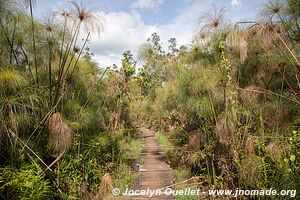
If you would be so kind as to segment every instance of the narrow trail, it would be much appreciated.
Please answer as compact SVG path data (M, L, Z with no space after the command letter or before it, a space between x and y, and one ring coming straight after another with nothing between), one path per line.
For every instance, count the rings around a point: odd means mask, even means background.
M133 187L134 190L148 190L146 189L154 190L164 188L173 184L172 170L165 160L163 154L162 150L160 146L155 137L155 132L144 128L140 129L144 136L144 147L143 151L141 155L141 162L138 176L138 180L136 182ZM136 200L154 199L157 200L163 199L164 200L171 200L175 199L173 195L169 196L163 194L159 195L155 195L151 197L143 196L139 196L131 197L131 199ZM165 189L161 190L164 191Z

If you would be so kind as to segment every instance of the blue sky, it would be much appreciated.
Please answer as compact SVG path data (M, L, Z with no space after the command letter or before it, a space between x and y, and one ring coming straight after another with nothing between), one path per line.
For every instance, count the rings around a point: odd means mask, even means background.
M165 44L170 37L176 37L179 45L189 45L192 38L199 28L199 20L204 14L212 9L212 5L224 6L226 10L226 15L231 22L244 21L252 21L256 19L261 5L267 0L174 0L83 0L84 3L95 12L99 12L105 19L105 28L103 33L99 36L93 36L90 43L91 49L95 55L94 59L98 62L100 67L104 67L114 64L119 64L122 56L122 52L129 50L136 54L138 47L145 42L148 37L154 32L158 32ZM36 15L39 19L47 15L47 13L64 9L68 9L69 5L68 0L37 0L37 6Z

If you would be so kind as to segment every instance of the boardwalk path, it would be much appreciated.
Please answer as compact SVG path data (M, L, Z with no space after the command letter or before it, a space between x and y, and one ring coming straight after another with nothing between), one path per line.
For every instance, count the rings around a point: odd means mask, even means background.
M141 163L137 181L133 187L133 189L137 190L147 190L148 188L152 190L163 188L172 184L173 182L172 173L172 169L167 164L164 159L162 151L160 146L156 140L155 136L155 132L149 130L144 128L140 128L145 138L144 141L144 148L143 152L141 156ZM154 199L157 200L171 200L176 199L172 196L168 196L163 194L162 195L150 197L141 196L131 197L131 199L136 200Z

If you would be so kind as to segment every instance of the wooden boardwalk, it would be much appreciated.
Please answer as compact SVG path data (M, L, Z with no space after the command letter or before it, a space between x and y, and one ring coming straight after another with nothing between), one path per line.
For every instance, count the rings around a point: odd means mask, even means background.
M141 156L141 163L139 167L138 178L132 189L135 190L145 190L149 189L153 191L158 190L162 188L162 194L158 195L153 195L152 197L146 196L133 196L129 199L138 200L154 199L157 200L171 200L175 199L174 196L164 194L165 188L173 184L172 170L165 160L160 146L156 140L155 136L155 132L149 130L141 127L140 131L141 130L144 135L144 149Z

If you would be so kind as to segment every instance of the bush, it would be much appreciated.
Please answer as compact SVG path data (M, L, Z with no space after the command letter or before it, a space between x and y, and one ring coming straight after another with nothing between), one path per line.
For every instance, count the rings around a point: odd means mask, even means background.
M53 193L50 186L49 181L45 179L45 175L42 169L34 164L29 164L31 165L26 165L19 170L8 166L1 169L0 174L0 184L1 182L0 193L1 197L5 199L28 199L32 200L49 199L53 199Z

